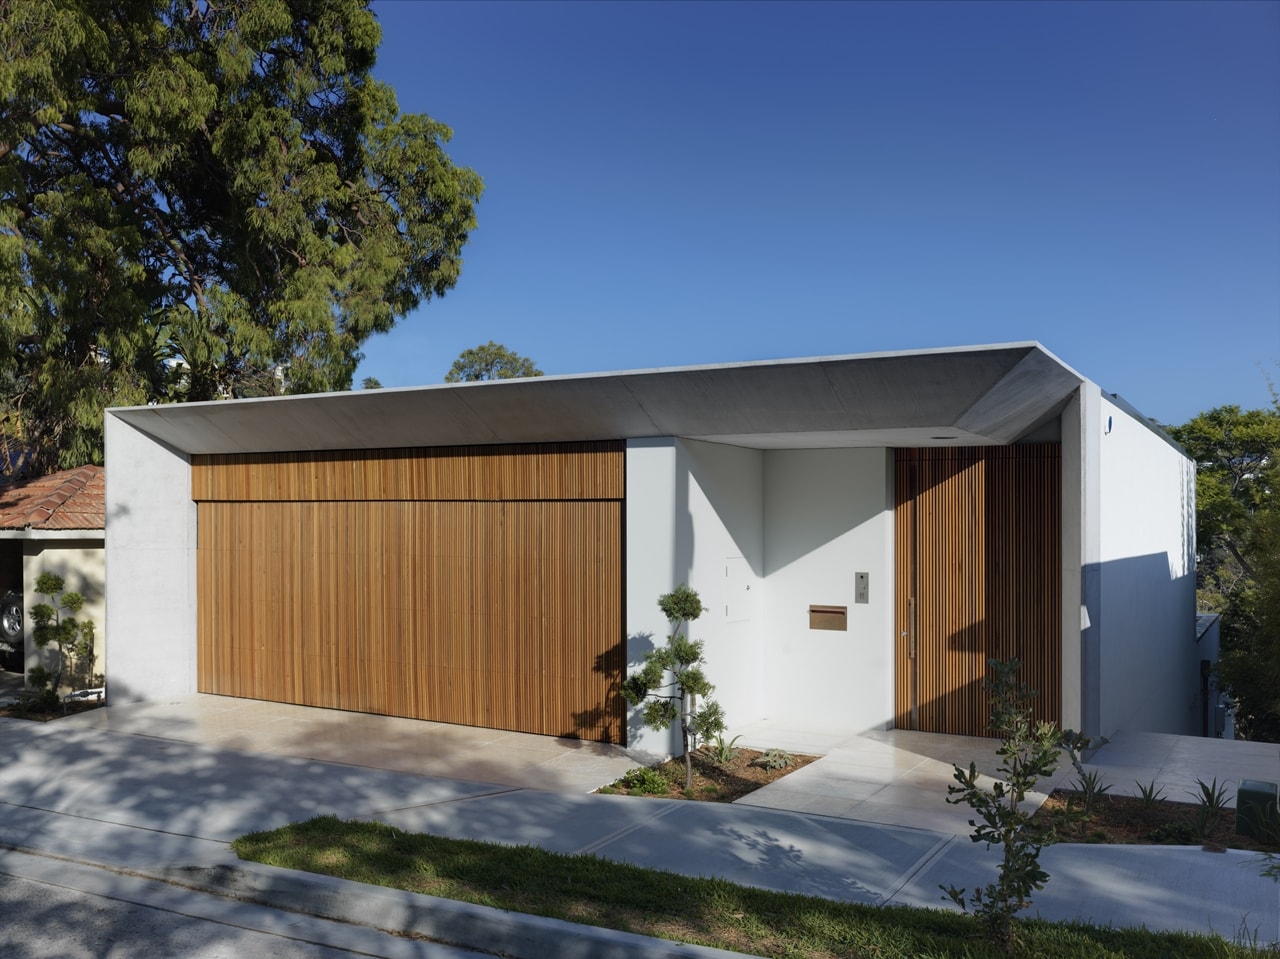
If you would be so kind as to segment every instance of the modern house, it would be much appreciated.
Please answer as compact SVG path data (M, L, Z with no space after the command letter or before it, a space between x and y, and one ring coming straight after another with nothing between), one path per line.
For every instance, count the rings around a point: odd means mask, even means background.
M86 602L77 617L95 622L95 672L103 669L105 604L104 533L105 480L102 467L88 465L0 487L0 593L17 606L17 616L11 618L20 631L17 636L9 636L10 615L5 616L4 637L16 650L0 664L14 672L24 672L40 660L30 639L30 624L26 614L35 603L47 600L35 592L36 578L45 571L63 577L66 589L80 593Z
M642 729L618 690L628 668L668 630L655 600L681 582L700 592L708 611L692 625L731 726L765 719L820 730L901 727L984 736L987 660L1017 656L1043 716L1096 735L1123 728L1199 733L1202 718L1194 581L1194 463L1147 419L1033 342L1002 345L787 360L111 410L107 414L108 685L113 704L205 692L616 742L657 754L673 751L674 739Z

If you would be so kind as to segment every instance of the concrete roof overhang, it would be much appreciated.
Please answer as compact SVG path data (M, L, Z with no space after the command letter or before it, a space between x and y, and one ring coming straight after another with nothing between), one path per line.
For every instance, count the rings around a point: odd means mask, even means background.
M199 454L362 449L621 439L674 436L760 449L1011 444L1054 419L1084 379L1037 343L1025 343L561 376L255 399L112 409L108 413L181 453Z

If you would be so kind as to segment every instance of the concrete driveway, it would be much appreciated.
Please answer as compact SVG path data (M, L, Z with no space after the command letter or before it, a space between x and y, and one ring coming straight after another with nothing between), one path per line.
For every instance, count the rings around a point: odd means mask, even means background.
M943 813L968 814L934 799L949 779L950 759L993 748L987 740L950 741L894 732L814 744L825 758L732 805L591 795L586 791L636 763L620 749L486 731L210 697L192 697L171 703L109 707L43 725L0 718L0 844L151 874L219 869L245 872L226 845L236 835L322 814L377 820L413 830L582 853L693 875L713 875L748 885L873 904L898 903L946 909L937 886L944 882L970 886L992 880L997 854L969 841L966 830L941 820ZM1054 879L1036 898L1035 911L1048 918L1216 932L1230 938L1245 928L1261 942L1280 942L1280 885L1262 877L1253 853L1210 853L1195 847L1096 846L1064 844L1047 849L1042 860ZM1183 743L1122 734L1094 758L1118 777L1149 768L1181 776L1201 756L1255 778L1277 769L1280 748L1242 752L1234 742ZM895 802L912 824L883 823ZM801 746L768 729L765 745ZM829 811L796 808L830 800Z

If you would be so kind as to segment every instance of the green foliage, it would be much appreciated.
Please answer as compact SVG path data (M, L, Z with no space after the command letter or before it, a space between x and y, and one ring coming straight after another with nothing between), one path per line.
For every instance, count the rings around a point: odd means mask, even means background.
M1218 672L1220 683L1236 700L1236 734L1249 739L1280 743L1280 500L1280 396L1274 391L1271 409L1241 411L1238 406L1225 406L1202 413L1184 425L1168 430L1197 463L1197 598L1201 610L1222 613L1222 646Z
M48 712L56 708L59 701L55 674L51 673L43 666L37 665L28 671L26 687L21 691L17 703L18 712L23 715L33 711Z
M1053 832L1044 833L1030 827L1034 811L1023 808L1024 799L1041 777L1052 775L1057 767L1063 737L1053 722L1032 722L1031 698L1035 695L1017 680L1018 660L1004 662L989 660L994 677L983 682L990 696L992 731L1001 739L999 777L988 785L982 783L975 764L954 768L955 785L948 787L947 803L969 805L977 815L970 840L1001 848L1002 857L996 882L973 890L966 900L966 890L952 885L942 887L948 898L967 911L971 907L991 941L1010 953L1016 945L1015 915L1030 905L1032 892L1043 888L1050 876L1038 864L1042 848L1056 840Z
M742 736L735 736L732 740L726 741L722 733L716 735L711 741L709 752L716 763L724 765L732 761L738 754L735 744Z
M58 691L65 681L78 682L91 677L94 658L94 623L90 620L77 620L72 614L79 613L85 601L79 593L64 590L65 580L56 574L45 572L36 577L35 588L37 594L47 597L47 601L36 604L30 610L33 643L42 650L53 646L53 671L37 665L28 672L30 706L37 708L51 708L57 704Z
M1143 807L1147 811L1153 810L1158 802L1162 801L1165 797L1164 788L1156 784L1152 779L1147 785L1137 781L1134 782L1138 787Z
M369 376L364 378L361 383L361 389L366 390L381 389L383 384L375 377Z
M751 763L769 770L775 770L788 768L795 763L795 758L789 752L776 748L771 748L766 750Z
M874 957L878 959L996 959L998 949L974 937L973 918L941 910L867 904L791 894L633 866L592 855L564 855L535 848L411 833L374 822L340 820L327 816L237 838L231 846L241 859L499 908L757 955L797 957ZM1217 936L1026 919L1019 927L1025 955L1039 959L1240 959L1270 954ZM409 916L408 934L428 931Z
M480 346L463 351L455 361L445 377L445 382L451 383L532 377L543 376L532 360L508 350L505 346L490 341Z
M1198 836L1206 836L1215 829L1227 807L1228 794L1226 784L1219 785L1216 776L1211 783L1205 783L1202 779L1197 779L1199 794L1192 793L1198 800L1197 821Z
M1256 741L1280 742L1280 508L1273 506L1269 511L1257 513L1244 547L1245 554L1250 558L1251 578L1239 586L1222 621L1222 648L1219 666L1220 681L1235 698L1237 734ZM1280 489L1280 476L1276 476L1276 489Z
M1167 822L1159 825L1148 835L1151 840L1158 843L1168 843L1184 845L1193 843L1203 832L1198 832L1189 824L1182 822Z
M673 627L666 644L647 653L640 667L623 684L623 696L632 707L643 705L641 716L645 726L659 731L668 729L678 720L680 725L686 776L685 790L692 789L692 749L698 739L707 740L723 732L726 724L721 705L708 698L715 688L703 671L703 647L701 641L690 640L682 631L687 623L700 617L704 609L697 592L683 584L658 599L659 606Z
M1101 775L1097 770L1088 770L1079 775L1075 782L1076 790L1081 794L1082 800L1081 812L1087 817L1091 814L1097 801L1110 791L1112 785L1103 783Z
M4 386L6 434L20 436L35 472L101 460L103 406L348 388L364 341L456 283L482 182L473 171L452 165L444 149L452 131L423 114L401 114L392 89L372 76L381 32L366 0L239 0L219 4L167 0L0 0L0 354L17 360Z
M666 795L670 790L671 784L665 775L657 769L649 767L638 767L628 771L622 778L622 782L630 791L644 794L657 795Z

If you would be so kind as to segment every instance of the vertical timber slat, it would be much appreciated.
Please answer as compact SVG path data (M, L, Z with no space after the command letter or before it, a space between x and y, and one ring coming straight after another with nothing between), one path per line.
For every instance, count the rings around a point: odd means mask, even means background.
M1033 701L1036 718L1059 721L1061 717L1061 475L1058 443L1007 446L897 450L895 458L896 621L895 720L897 727L975 736L990 735L988 698L983 686L989 659L1020 659L1020 681L1038 693ZM911 659L912 603L914 599L915 660ZM912 702L918 707L913 727Z
M614 742L625 742L625 714L618 688L625 665L622 618L622 443L593 443L491 448L195 457L192 490L198 504L198 678L204 692Z

